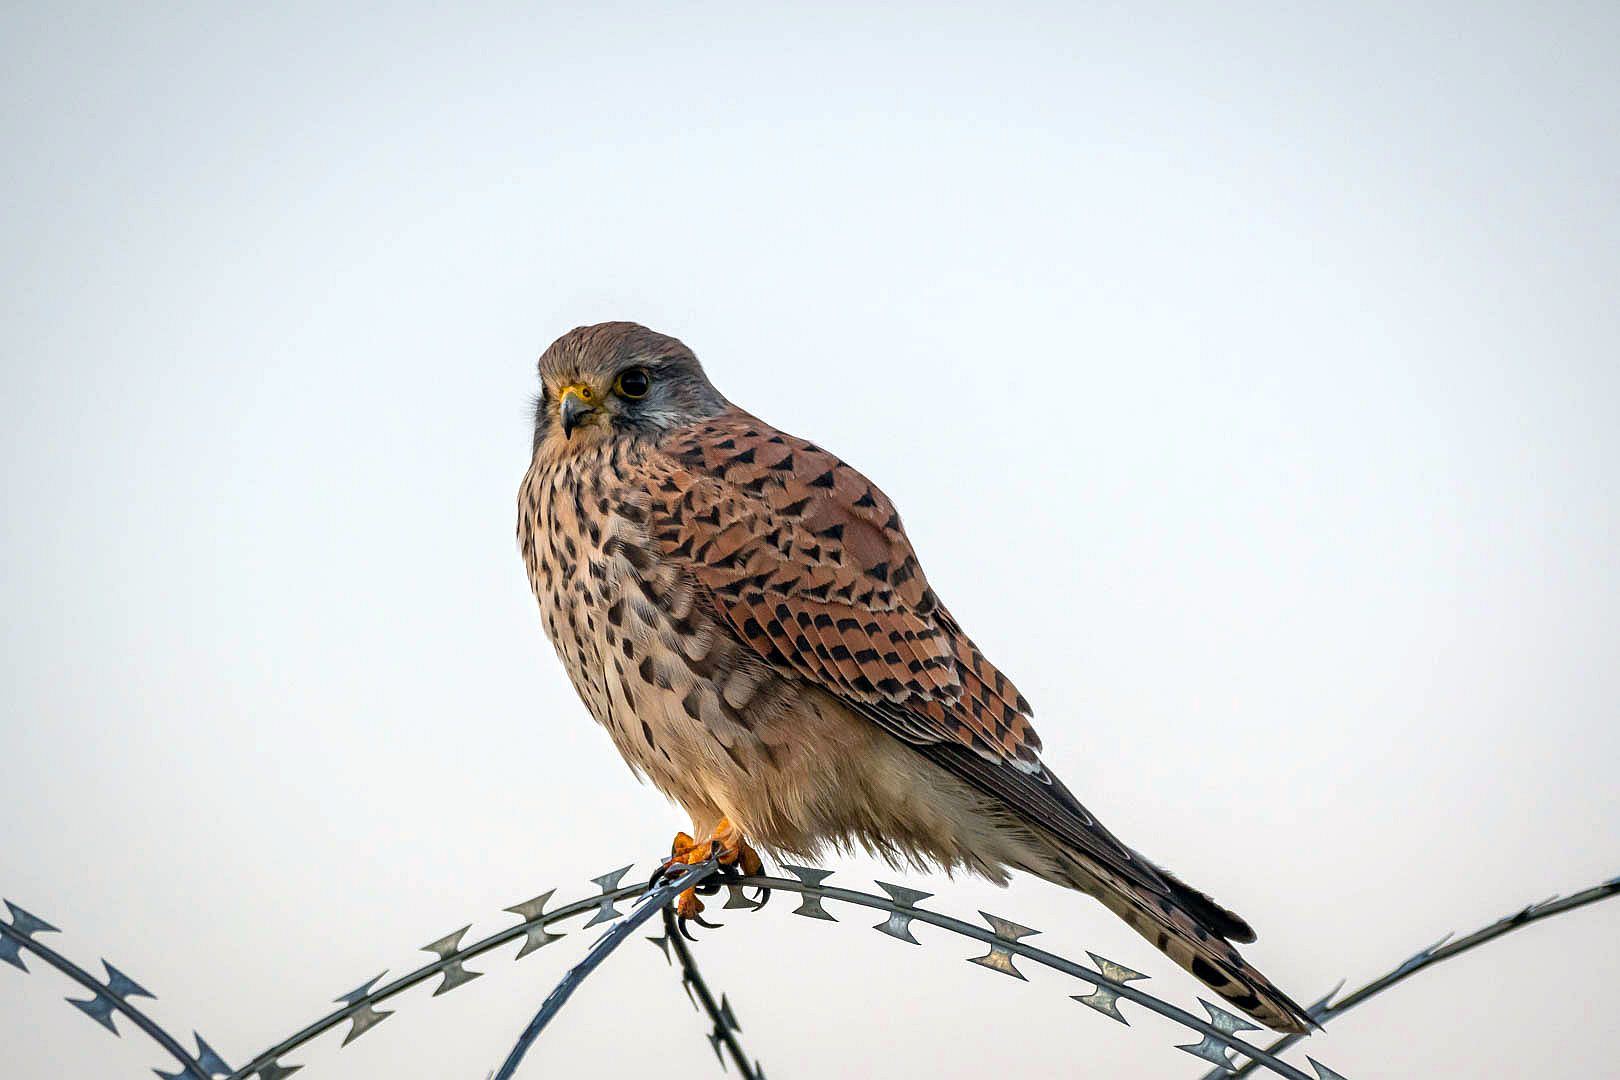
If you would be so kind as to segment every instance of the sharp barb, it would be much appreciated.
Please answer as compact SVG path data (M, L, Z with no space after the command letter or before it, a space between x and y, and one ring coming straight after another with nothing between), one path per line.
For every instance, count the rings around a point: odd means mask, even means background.
M721 1034L717 1031L708 1035L707 1038L718 1061L721 1063L723 1071L727 1068L724 1057L721 1051Z
M824 869L803 867L787 864L783 864L782 868L795 876L803 883L814 887L820 886L834 871Z
M1561 899L1560 894L1555 894L1537 903L1532 904L1526 907L1521 915L1528 916L1533 915Z
M1073 995L1072 999L1129 1027L1129 1022L1118 1009L1119 993L1108 986L1098 986L1088 995ZM1087 952L1102 976L1116 983L1147 979L1145 975L1111 961L1094 953Z
M460 941L470 928L470 924L442 938L421 947L421 951L427 951L437 954L443 959L447 959L458 951Z
M518 915L527 923L536 922L537 924L527 929L525 941L514 958L520 960L546 945L563 938L565 934L552 932L536 921L541 919L546 905L555 893L555 889L547 891L524 903L503 909Z
M524 922L532 921L543 916L545 908L556 890L550 889L526 902L508 907L503 910L519 915Z
M25 938L32 938L33 934L44 932L59 933L58 928L31 914L10 901L6 899L5 903L12 916L11 929Z
M1346 980L1342 979L1325 994L1306 1008L1305 1012L1315 1018L1319 1012L1331 1011L1330 1001L1345 987Z
M442 981L434 991L432 996L439 996L481 977L483 973L468 971L461 960L455 960L444 967L442 971ZM470 928L470 925L420 948L438 955L447 961L459 951L459 943Z
M933 894L879 881L875 883L887 892L896 905L896 910L892 911L884 922L875 925L874 929L891 937L913 944L920 944L911 932L910 925L914 916L907 912L916 910L915 904Z
M195 1036L199 1049L198 1056L193 1060L196 1067L209 1077L221 1076L228 1077L233 1071L208 1045L200 1036ZM166 1073L159 1069L153 1069L154 1073L165 1080L192 1080L194 1075L189 1068L183 1066L178 1072Z
M121 1035L111 1017L116 1005L112 999L104 994L99 993L89 1000L67 999L68 1003L76 1007L96 1021L116 1036Z
M551 933L543 926L538 925L528 929L525 933L525 939L524 943L515 956L513 960L520 960L546 945L559 940L567 935L560 933Z
M969 958L970 962L1021 980L1027 978L1014 966L1012 953L1007 943L1015 942L1022 938L1039 933L1038 931L982 911L981 915L991 927L999 942L990 946L990 952L981 957Z
M1027 981L1022 972L1018 970L1013 962L1012 954L1003 946L991 946L991 950L986 956L967 958L968 962L996 971L1023 981Z
M1319 1080L1348 1080L1337 1072L1323 1065L1312 1058L1307 1057L1307 1061L1317 1073Z
M1087 995L1071 995L1071 999L1089 1007L1127 1026L1129 1022L1118 1009L1119 995L1114 991L1105 987L1099 987Z
M913 917L898 910L890 914L885 921L875 925L873 928L886 935L902 941L916 945L921 945L911 932L910 927Z
M333 1002L353 1006L369 995L372 989L388 972L385 970L359 986L354 990L333 1000Z
M634 865L630 864L592 879L592 883L598 885L602 892L609 893L618 889L623 878Z
M107 974L106 985L109 993L115 998L126 999L133 997L144 997L156 1000L156 996L143 988L103 958L102 962Z
M748 899L742 886L729 883L725 886L728 892L728 898L722 907L726 909L738 909L757 910L758 905L753 901Z
M733 1013L726 995L722 993L720 1006L718 1010L717 1024L726 1031L741 1031L741 1028Z
M219 1075L228 1076L234 1071L213 1049L200 1035L194 1032L194 1036L198 1049L196 1060L200 1068L206 1073L211 1076Z
M671 952L671 945L670 938L667 932L658 936L650 936L645 939L658 947L665 957L667 964L673 964L673 958Z
M986 912L981 910L980 915L984 918L998 938L1009 941L1017 941L1025 937L1036 935L1039 931Z
M620 918L621 914L615 907L611 894L618 889L623 878L633 865L633 863L590 880L600 888L602 894L597 911L589 921L583 925L589 927Z
M1209 1062L1229 1072L1236 1072L1236 1067L1225 1044L1213 1035L1206 1034L1200 1043L1183 1045L1175 1047ZM1258 1026L1204 1000L1198 999L1209 1015L1211 1025L1224 1035L1247 1030L1261 1030Z
M905 908L915 908L917 903L934 895L934 894L879 881L876 884L885 891L898 906Z
M283 1080L301 1069L300 1065L285 1066L273 1061L259 1070L258 1074L259 1080Z
M375 1026L394 1014L394 1010L380 1010L368 1003L364 1008L351 1016L352 1025L341 1045L347 1046Z
M1449 932L1437 941L1421 950L1402 963L1391 973L1391 977L1396 977L1407 973L1429 962L1436 950L1442 946L1454 936L1454 932Z
M838 921L835 917L828 913L823 906L821 897L808 893L802 893L800 897L800 902L793 914L824 921ZM832 871L784 864L783 869L792 874L805 884L817 888L833 873Z
M475 980L485 973L469 971L464 966L462 961L454 961L443 970L443 978L440 984L434 991L432 996L440 996Z
M20 953L21 945L19 941L8 934L0 935L0 961L6 962L28 974L29 970L22 958Z
M823 921L839 921L827 911L822 904L822 898L811 894L806 893L800 895L800 905L791 913L793 914Z

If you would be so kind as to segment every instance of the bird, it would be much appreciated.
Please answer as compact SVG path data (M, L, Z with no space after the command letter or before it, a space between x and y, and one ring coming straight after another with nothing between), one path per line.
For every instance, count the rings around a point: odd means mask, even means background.
M761 854L813 860L827 853L866 850L894 864L972 873L1002 885L1018 870L1091 896L1232 1005L1275 1031L1303 1034L1312 1023L1307 1013L1235 950L1256 937L1249 923L1114 837L1043 761L1029 702L979 650L930 585L893 503L863 474L817 443L785 433L731 403L710 381L694 352L677 338L620 320L579 327L560 335L539 357L531 458L518 493L517 540L544 627L576 691L637 777L649 781L689 815L692 829L676 834L669 865L718 860L747 874L760 871ZM702 901L688 889L675 903L681 920L701 919Z

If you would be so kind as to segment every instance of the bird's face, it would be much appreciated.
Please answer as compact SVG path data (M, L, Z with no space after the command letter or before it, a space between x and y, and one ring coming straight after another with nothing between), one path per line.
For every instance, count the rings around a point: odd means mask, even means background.
M719 412L726 403L708 381L694 355L681 342L633 323L603 323L570 331L548 348L539 361L541 388L535 411L534 451L538 456L557 459L618 439L656 438L667 430Z

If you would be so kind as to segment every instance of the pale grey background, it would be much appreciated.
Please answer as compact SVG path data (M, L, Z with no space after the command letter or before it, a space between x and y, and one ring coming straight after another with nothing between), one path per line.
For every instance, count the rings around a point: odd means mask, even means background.
M631 778L575 699L542 635L511 536L535 355L563 329L632 317L685 338L737 402L840 451L894 496L940 593L1034 702L1051 761L1120 834L1246 914L1262 933L1249 955L1300 998L1377 973L1435 937L1619 872L1620 522L1620 212L1620 18L1614 5L1197 7L995 5L992 9L616 5L355 8L9 5L0 24L4 385L0 892L64 927L61 947L87 964L103 953L159 994L155 1014L241 1060L377 970L414 965L413 947L555 885L579 896L588 877L664 847L681 816ZM1116 1027L1066 1000L1078 988L1044 974L1018 985L965 965L955 940L910 950L864 928L806 923L782 904L711 935L701 953L773 1076L1192 1077L1161 1021ZM1620 910L1599 907L1528 932L1418 980L1333 1026L1311 1051L1349 1076L1525 1075L1556 1045L1563 1075L1609 1074L1620 989ZM577 936L437 1001L417 991L388 1023L340 1054L334 1037L299 1057L307 1077L483 1077L585 938ZM717 1076L699 1021L653 950L635 945L581 993L525 1075L662 1068ZM0 969L0 1042L5 1080L142 1075L163 1060L142 1038L111 1039L61 1002L65 980ZM942 909L995 911L1154 974L1158 990L1190 1006L1200 989L1090 901L1022 880L1011 891L943 882Z

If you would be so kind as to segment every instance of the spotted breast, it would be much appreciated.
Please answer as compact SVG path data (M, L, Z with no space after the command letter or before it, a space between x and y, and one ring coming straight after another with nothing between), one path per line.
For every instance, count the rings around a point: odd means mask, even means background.
M765 742L749 714L761 710L774 715L787 711L782 680L714 623L705 589L678 566L661 558L647 528L653 500L639 479L651 447L618 441L558 460L533 463L520 488L518 534L523 557L545 628L578 694L632 769L684 806L700 830L724 817L725 793L745 789L787 751Z

